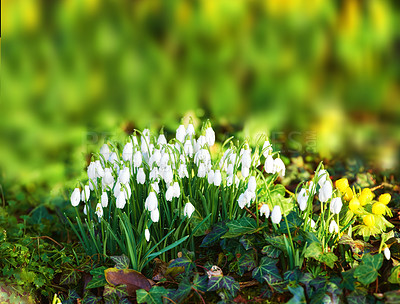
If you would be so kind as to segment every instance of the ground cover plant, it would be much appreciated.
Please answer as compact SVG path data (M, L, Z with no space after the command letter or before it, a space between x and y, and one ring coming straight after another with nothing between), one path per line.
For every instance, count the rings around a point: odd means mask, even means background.
M68 197L18 214L16 205L25 198L4 199L0 214L2 283L0 296L7 302L104 303L272 303L280 302L297 303L394 303L399 300L400 251L397 214L399 190L395 180L373 181L370 173L343 171L333 163L327 166L323 162L315 161L306 166L297 159L288 159L273 149L267 137L261 135L255 141L218 137L207 120L197 131L191 123L179 126L174 137L168 140L163 131L137 130L122 142L112 140L101 146L99 152L92 155L87 167L87 178L78 181L75 188L68 190ZM63 230L67 236L59 234Z

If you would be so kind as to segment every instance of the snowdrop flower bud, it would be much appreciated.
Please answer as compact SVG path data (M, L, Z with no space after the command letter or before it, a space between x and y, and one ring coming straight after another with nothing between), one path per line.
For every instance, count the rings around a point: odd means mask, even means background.
M195 132L193 124L189 124L186 130L186 135L189 135L187 136L191 137L196 134L195 133Z
M329 200L331 198L332 194L332 186L329 180L326 180L322 185L319 191L319 199L321 202L325 202Z
M264 215L267 219L268 218L270 214L270 210L268 205L267 204L263 204L260 209L259 212L260 212L260 216Z
M174 196L174 190L173 186L169 186L165 194L166 200L168 201L172 201L172 199Z
M155 192L150 192L147 198L146 199L145 204L145 208L150 211L157 209L158 205L158 201Z
M155 162L158 166L159 165L161 158L161 152L157 149L155 149L149 160L149 164L150 168Z
M319 181L318 179L318 184L322 187L323 183L324 184L328 177L328 172L325 170L323 169L319 171L318 175Z
M126 199L126 193L124 191L120 191L118 196L116 200L116 207L120 209L123 209L125 206L127 197Z
M207 172L206 171L206 167L204 163L200 163L200 164L198 168L198 172L197 176L201 178L205 177Z
M226 180L226 184L229 188L233 183L233 174L229 175L227 175Z
M101 199L101 204L103 208L104 206L104 208L108 206L108 196L106 192L102 192Z
M109 159L110 155L110 150L107 144L104 144L100 149L100 154L103 155L103 156L106 162Z
M217 187L221 185L222 179L220 170L215 170L214 175L213 181L215 186L217 186Z
M129 182L130 174L129 169L128 167L124 167L121 171L120 169L119 176L119 181L123 184L127 184Z
M303 211L306 209L307 205L308 197L306 189L302 188L298 194L297 197L297 201L299 205L300 210Z
M253 176L252 175L249 179L247 189L252 192L254 193L256 189L257 184L256 183L256 178Z
M145 231L145 238L148 243L150 240L150 232L148 228L146 228Z
M111 188L113 187L114 181L114 177L113 177L111 168L105 168L104 172L105 172L102 180L103 184L103 188L105 186L109 186Z
M151 211L151 220L154 222L158 222L159 220L159 211L157 208Z
M281 222L282 216L281 210L279 205L275 205L273 209L271 215L271 219L272 223L279 224Z
M96 177L103 177L104 175L104 170L100 161L98 160L95 161Z
M246 167L242 165L242 169L241 172L243 177L246 178L249 176L249 167Z
M82 191L82 196L81 200L85 202L87 202L89 200L90 196L90 189L88 185L85 185L84 189Z
M339 228L335 220L332 220L329 227L329 232L331 233L336 232L334 233L339 233Z
M285 175L285 166L283 162L280 158L276 158L274 161L274 164L275 172L280 174L280 175L284 177Z
M158 138L157 143L159 146L163 146L163 145L167 144L167 142L166 138L164 134L160 134Z
M275 172L274 160L272 156L273 155L268 155L266 158L266 159L265 163L264 168L267 174L268 173L274 174Z
M390 260L391 254L390 249L387 247L385 247L384 252L383 250L385 258L388 260Z
M124 161L130 161L132 160L133 150L133 146L132 142L128 142L123 148L122 157Z
M174 182L173 187L172 185L173 189L173 195L175 198L179 198L180 196L180 187L178 182Z
M215 133L211 126L210 126L206 129L205 134L205 138L207 143L210 147L214 145L215 141Z
M88 206L84 205L83 212L86 216L87 214L87 207Z
M76 207L77 205L78 207L81 197L81 196L79 188L75 188L71 195L71 202L72 206Z
M209 184L213 184L214 180L214 170L210 170L210 172L208 174L208 182Z
M144 184L146 180L146 175L143 168L139 168L137 175L137 183L142 184Z
M178 169L178 174L181 179L185 178L184 177L188 178L188 173L186 164L181 163Z
M180 125L176 131L176 139L182 143L183 143L186 135L186 131L184 125Z
M241 153L242 158L241 160L242 166L246 167L250 167L251 165L251 150L249 149L242 149L240 155Z
M266 140L263 145L262 149L264 157L266 157L266 159L271 152L272 152L272 148L270 142L267 140Z
M185 153L190 157L192 157L194 152L193 146L191 140L190 141L189 139L185 141L184 148Z
M99 202L96 206L96 210L95 212L99 219L100 218L103 216L103 209L101 204Z
M310 219L310 224L311 228L315 228L316 224L314 220L312 219Z
M196 152L200 150L207 144L206 137L202 135L202 136L199 137L196 143Z
M330 211L334 214L339 214L343 205L340 197L335 197L337 198L333 198L330 204Z
M308 191L311 196L315 195L316 191L316 187L314 187L314 185L313 181L310 181L309 184Z
M137 168L141 166L142 162L142 155L140 151L136 151L134 155L133 162L134 167Z
M91 162L87 168L87 173L89 180L95 180L96 178L96 167L95 162Z
M158 180L159 176L159 171L157 167L154 167L151 171L149 175L150 180Z
M238 204L241 209L243 209L247 203L246 198L244 193L240 194L240 195L237 201L238 201Z
M186 202L184 209L183 214L184 212L184 216L188 216L189 219L195 210L195 208L189 201L187 204Z
M171 166L167 166L164 171L162 176L165 182L165 183L170 184L172 182L173 178L173 172Z
M227 175L233 175L234 168L233 164L229 164L226 171L227 171Z

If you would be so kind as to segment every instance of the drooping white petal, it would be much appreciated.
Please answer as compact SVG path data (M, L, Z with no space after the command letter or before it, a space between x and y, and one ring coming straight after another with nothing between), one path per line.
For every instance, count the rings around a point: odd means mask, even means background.
M279 224L281 222L282 216L281 210L279 205L275 205L273 209L271 215L271 219L272 223Z
M71 202L72 206L76 207L77 206L79 205L81 198L80 190L79 188L75 188L71 195Z

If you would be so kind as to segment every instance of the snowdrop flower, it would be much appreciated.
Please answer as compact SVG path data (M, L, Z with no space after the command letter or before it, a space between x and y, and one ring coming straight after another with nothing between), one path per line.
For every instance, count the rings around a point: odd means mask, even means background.
M255 192L251 191L248 188L244 193L246 202L248 206L249 207L251 203L252 200L255 199Z
M158 222L159 220L159 211L157 208L151 211L151 220L154 222Z
M313 228L314 229L316 225L315 221L313 219L309 219L308 221L310 224L311 228Z
M79 188L75 188L71 195L71 202L72 206L76 207L77 206L78 206L80 202L81 196Z
M116 165L114 164L118 164L118 157L116 153L115 152L111 153L111 154L109 158L109 161L110 163Z
M137 168L141 166L142 162L142 155L140 151L136 151L133 158L133 164L134 168Z
M124 192L126 196L126 198L130 198L131 196L131 189L129 185L130 184L124 184L124 186L122 186L122 184L118 182L115 186L114 189L114 195L117 199L121 192ZM127 194L126 192L127 189Z
M93 163L95 163L95 167L96 177L103 177L105 172L100 161L98 160L97 160Z
M384 252L383 250L385 258L388 260L390 260L391 254L390 249L387 247L385 247Z
M330 211L334 214L339 214L343 205L342 201L340 197L336 197L331 200L330 207Z
M202 149L207 143L206 137L202 135L198 138L198 139L196 143L195 150L196 152Z
M328 177L328 172L325 170L323 169L319 171L318 175L319 181L318 179L318 184L322 187L323 183L324 184Z
M229 164L226 171L227 171L227 175L233 175L234 168L233 164Z
M102 179L103 188L106 188L107 186L111 188L113 188L114 182L114 177L113 177L111 168L105 168L104 173L104 175Z
M186 140L184 146L184 150L187 156L192 157L194 152L193 146L191 140L187 139L189 140Z
M233 183L233 179L234 175L232 173L231 175L227 175L226 180L226 184L229 188Z
M139 168L137 175L137 183L142 184L144 184L146 180L146 175L143 168Z
M180 187L178 182L174 182L173 187L172 185L173 189L173 195L175 198L179 198L180 196Z
M214 175L213 181L215 186L217 186L217 187L221 185L222 179L220 170L215 170Z
M82 196L81 200L85 202L87 202L89 200L90 196L90 189L88 185L85 185L84 189L82 191Z
M252 175L249 179L247 187L248 190L254 193L256 189L257 184L256 183L256 178L253 176Z
M210 126L206 129L205 134L205 138L207 143L210 147L214 145L215 141L215 133L211 126Z
M83 210L84 215L87 215L87 207L85 204Z
M339 233L339 228L335 220L332 220L329 227L329 233L334 233L332 232Z
M260 209L259 212L260 212L260 216L264 215L267 219L268 218L270 214L270 210L268 205L267 204L263 204Z
M96 167L95 162L91 162L87 168L87 173L89 181L90 180L95 180L96 178ZM92 188L91 190L93 190Z
M99 202L96 206L96 208L95 212L98 217L99 218L103 217L103 209L101 204Z
M148 211L152 211L156 210L158 206L158 202L156 194L152 190L152 193L151 191L145 201L145 207Z
M109 159L110 155L110 150L107 144L103 144L103 145L100 149L100 153L104 158L106 162Z
M191 137L196 134L195 133L195 132L193 124L190 123L187 128L186 131L186 136L187 134L190 138Z
M198 168L198 172L197 176L201 178L205 177L207 172L206 169L206 167L204 163L200 163L200 164Z
M263 145L262 149L264 157L266 157L266 159L271 152L272 154L272 148L270 142L267 140L266 140Z
M167 168L166 166L162 172L162 178L164 179L165 183L170 184L173 180L173 172L171 166L167 166Z
M149 164L150 168L155 162L158 166L159 165L161 158L161 152L157 149L155 149L149 160Z
M271 215L271 219L272 223L279 224L281 222L282 216L281 209L279 205L275 205L273 209Z
M243 167L242 165L242 169L241 172L243 177L246 178L249 176L249 167Z
M214 170L210 170L210 172L208 174L208 182L209 184L213 184L214 180L214 174L215 176Z
M188 216L189 219L195 210L195 208L189 201L187 204L186 202L184 209L183 214L184 212L184 216Z
M307 192L303 187L298 194L297 197L297 201L299 205L300 210L303 211L305 210L307 206L308 196Z
M316 191L316 187L314 185L313 181L310 181L309 184L308 191L311 196L315 195Z
M285 166L283 162L280 158L276 158L274 161L274 171L284 177L285 175Z
M264 168L267 174L268 173L274 174L275 172L274 160L272 156L273 155L268 155L266 158Z
M319 199L321 202L325 202L329 200L331 198L332 194L332 186L329 180L326 180L321 186L320 190L319 191Z
M176 139L182 143L183 143L186 135L186 131L184 125L180 125L176 131Z
M124 167L121 171L120 169L119 176L119 181L123 184L127 184L129 183L130 175L129 169L128 167Z
M243 209L246 205L247 203L246 198L244 193L240 194L240 195L238 199L238 204L241 209Z
M147 129L144 129L142 133L141 140L142 142L146 141L148 145L149 143L150 145L150 130L146 128Z
M157 167L154 167L151 171L149 175L150 180L154 180L152 181L158 180L159 176L159 171Z
M148 228L146 228L145 231L145 238L148 243L150 240L150 232Z
M158 194L159 192L159 187L158 182L155 182L151 184L152 189Z
M181 179L185 178L184 177L188 178L188 173L186 164L182 163L181 163L178 169L178 174Z
M123 148L122 157L124 161L130 161L132 160L133 150L133 146L132 142L128 142Z
M104 208L108 206L108 196L106 192L102 192L101 199L101 204L103 208L104 206Z
M169 186L165 194L166 200L170 202L170 200L171 202L174 196L174 190L173 186Z
M242 167L246 167L250 168L251 164L251 150L249 149L242 149L240 153L241 157L242 157L241 159Z
M160 134L158 138L157 143L159 146L163 146L163 145L167 144L167 142L166 138L164 134Z
M120 209L123 209L125 207L127 198L126 195L125 191L120 191L116 200L116 207Z

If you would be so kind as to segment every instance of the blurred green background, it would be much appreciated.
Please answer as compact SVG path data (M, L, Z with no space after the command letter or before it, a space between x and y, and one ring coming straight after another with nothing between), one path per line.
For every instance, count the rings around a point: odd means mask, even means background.
M328 159L364 155L377 169L393 171L399 167L400 119L400 13L398 1L368 0L325 1L319 0L240 1L236 0L168 1L155 0L135 1L67 0L62 1L2 0L1 14L4 43L2 53L0 141L0 158L1 178L8 188L24 186L31 194L38 189L46 189L50 194L59 192L67 183L74 183L84 173L88 153L98 148L107 138L119 138L134 128L151 127L155 129L165 125L171 136L184 115L210 119L221 132L241 131L240 135L251 136L261 131L271 134L272 141L281 143L285 155L310 153Z

